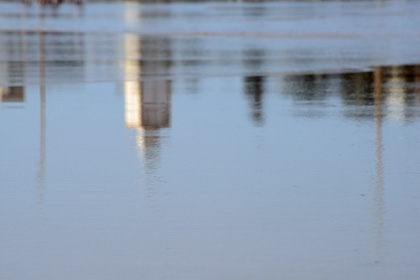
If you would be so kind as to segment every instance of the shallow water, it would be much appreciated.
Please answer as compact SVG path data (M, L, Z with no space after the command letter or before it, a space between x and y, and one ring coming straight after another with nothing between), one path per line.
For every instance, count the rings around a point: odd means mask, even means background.
M420 40L418 11L420 3L414 1L348 2L207 3L139 4L119 2L87 2L80 6L69 4L57 6L0 2L0 279L12 279L353 279L418 279L420 275L420 211L419 206L420 186Z

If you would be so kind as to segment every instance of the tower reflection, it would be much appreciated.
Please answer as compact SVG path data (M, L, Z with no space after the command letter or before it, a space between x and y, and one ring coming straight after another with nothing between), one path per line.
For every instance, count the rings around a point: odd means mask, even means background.
M157 167L157 163L159 159L160 143L161 138L159 130L170 126L170 82L166 80L154 80L138 81L143 76L151 75L154 77L160 73L167 71L168 65L166 58L170 57L168 51L159 51L155 46L163 47L164 50L168 50L168 40L159 38L142 38L136 35L126 34L124 37L124 50L125 54L124 71L125 77L130 80L124 82L125 124L127 128L132 129L136 131L136 145L140 161L145 168L145 172L153 172Z

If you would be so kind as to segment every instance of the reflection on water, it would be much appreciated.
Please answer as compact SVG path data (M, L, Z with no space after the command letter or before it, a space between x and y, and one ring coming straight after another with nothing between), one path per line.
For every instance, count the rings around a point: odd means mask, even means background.
M248 98L251 106L251 117L254 122L258 127L264 124L263 100L265 76L246 76L244 79L244 83L245 89L244 91ZM263 69L265 60L264 50L259 49L252 46L251 48L244 51L244 67L253 71L259 72ZM258 13L254 14L258 16Z
M180 38L144 36L133 34L126 34L122 36L105 36L98 34L87 36L82 33L61 33L51 32L27 33L1 32L0 40L8 42L0 55L3 59L10 57L0 69L0 84L15 84L17 87L1 90L2 101L17 100L23 96L18 86L28 83L65 83L81 81L115 80L124 79L126 84L125 88L132 88L131 92L168 92L170 87L170 80L184 73L186 77L176 81L187 81L186 90L198 93L197 81L201 76L193 77L194 73L203 73L210 69L223 73L229 73L232 66L228 64L218 64L219 56L224 54L214 53L213 61L202 60L201 55L209 56L209 53L202 53L196 48L201 45L195 40ZM311 112L312 108L327 103L329 99L339 96L345 108L342 112L344 116L355 119L375 119L375 106L382 106L381 114L385 117L399 121L416 119L420 116L415 108L420 102L420 65L410 65L374 66L371 71L345 73L302 73L279 75L270 72L270 50L256 48L250 43L242 52L242 56L233 59L243 66L243 88L250 105L250 116L256 126L264 125L264 95L268 92L291 95L298 105L309 106L306 113L302 108L302 114L309 115L314 114L320 116L326 113L321 111ZM143 103L162 103L168 97L160 97L156 102L147 97ZM375 89L382 91L379 100L375 101ZM39 61L33 61L32 57L37 57ZM270 84L277 84L274 90ZM144 107L143 111L152 111ZM150 112L142 117L146 119ZM265 73L255 75L250 73ZM123 58L119 52L124 53Z
M350 117L363 118L370 118L375 117L379 114L397 120L418 118L418 113L409 109L420 104L418 96L419 92L420 84L418 83L420 75L420 67L417 65L408 65L404 66L373 67L373 71L364 73L343 75L342 80L343 97L345 104L354 107L374 106L375 110L353 110L353 113L349 111Z
M0 85L7 85L19 83L21 85L24 80L25 72L25 64L22 60L22 57L24 57L25 51L24 47L25 43L24 38L24 34L15 34L14 38L11 41L8 32L0 32L0 58L2 62L0 64Z
M251 116L256 125L260 126L264 124L263 104L264 84L265 77L258 76L254 77L244 77L245 89L245 93L248 99L251 106Z
M42 32L36 32L14 33L4 32L0 33L0 43L4 47L0 51L0 58L3 60L7 59L7 62L0 67L0 84L13 84L20 85L30 83L42 83L39 74L39 68L42 67L45 74L45 81L49 83L56 81L63 82L81 81L85 77L84 68L84 52L89 50L88 46L83 45L85 40L82 33L72 33ZM14 42L10 44L3 44L1 41ZM98 71L97 75L102 74Z
M38 166L37 177L38 199L38 203L42 205L44 198L44 194L46 187L46 127L46 86L42 83L39 88L39 158L37 166ZM41 68L39 73L43 73L43 69ZM43 78L40 79L43 80Z
M0 102L24 102L24 87L20 86L13 86L9 87L0 87Z
M378 274L378 279L391 279L382 262L398 272L413 271L411 280L417 279L418 269L413 262L420 255L415 245L418 240L418 169L420 105L420 67L417 61L365 60L372 52L354 53L352 43L369 45L361 34L345 34L338 39L330 34L301 34L298 40L289 33L271 37L256 31L274 21L287 27L287 32L298 31L299 17L293 18L293 25L275 14L284 9L295 15L318 13L311 1L303 3L307 9L288 3L273 10L261 3L220 3L203 7L189 4L169 5L139 5L128 2L120 5L97 4L108 12L95 11L89 3L80 7L86 14L74 12L75 5L24 5L21 19L15 12L0 10L0 18L20 19L25 31L7 24L0 32L0 187L0 222L8 227L2 228L0 246L5 253L0 258L6 270L0 276L19 275L13 279L58 279L65 274L80 279L109 279L120 273L122 278L169 279L269 279L352 278ZM9 102L24 103L23 110L10 110ZM115 28L100 24L102 17L116 24ZM218 35L204 22L210 17ZM311 23L326 19L318 14ZM159 199L159 208L149 206ZM355 11L365 10L362 2ZM32 30L27 22L37 22ZM256 33L246 33L248 27ZM135 195L144 190L147 195Z
M124 42L124 53L125 57L124 66L124 72L125 76L128 80L124 82L124 98L125 124L127 128L136 130L136 140L137 152L144 172L155 176L156 171L158 167L160 148L160 138L159 129L170 127L170 103L171 91L170 82L166 80L153 80L141 81L128 79L139 79L143 73L159 73L167 70L169 66L164 59L170 55L165 52L159 52L159 47L167 50L168 40L156 38L141 38L134 35L126 34ZM154 179L147 178L146 184L153 185Z
M383 73L382 69L376 67L374 70L373 84L374 92L375 122L375 170L376 168L375 177L375 198L374 198L376 209L374 217L376 229L375 227L376 234L375 238L377 247L380 248L384 245L384 226L385 204L384 197L385 193L384 178L383 153L382 126L382 105L383 91L382 87L383 80L382 73Z
M419 117L418 111L414 109L419 105L420 75L420 67L417 65L400 65L396 66L374 67L372 71L359 73L327 74L299 75L290 75L286 76L285 93L292 95L295 100L302 101L310 101L307 104L316 106L334 96L339 95L345 107L343 113L347 117L359 120L364 119L376 119L378 115L396 120L413 120Z

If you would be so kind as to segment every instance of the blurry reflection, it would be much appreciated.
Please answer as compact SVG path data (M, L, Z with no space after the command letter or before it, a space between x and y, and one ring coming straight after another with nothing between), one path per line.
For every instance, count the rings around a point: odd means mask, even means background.
M331 80L335 78L333 76L322 74L307 74L305 75L289 75L285 78L287 85L287 92L292 93L294 100L305 101L321 101L326 99L328 91L328 87L331 83Z
M245 77L245 93L250 103L252 110L252 114L251 112L252 119L256 125L260 126L264 124L263 106L263 102L264 84L265 78L261 76L257 76L253 77Z
M374 72L374 95L375 117L375 130L376 134L375 141L375 153L376 157L375 162L375 203L376 209L374 217L376 226L375 233L376 237L377 247L382 247L384 240L384 216L385 212L384 191L384 183L383 172L384 168L383 163L383 153L382 130L382 108L381 104L382 96L382 80L381 69L377 67Z
M248 6L244 5L243 7L242 5L242 10L245 16L246 17L253 18L257 18L262 17L266 15L267 11L266 7L262 5L258 5Z
M159 158L160 142L160 138L159 129L170 127L170 82L166 80L157 80L137 81L145 73L159 73L167 70L169 66L166 60L170 53L160 52L154 46L160 46L169 44L166 39L152 38L141 38L136 35L132 35L126 34L124 43L126 59L124 63L125 76L132 79L137 77L137 80L124 82L125 106L125 124L127 128L136 130L136 140L137 148L141 162L145 164L146 172L155 170Z
M420 70L419 66L391 66L389 67L377 67L371 72L343 75L342 83L345 85L342 87L348 90L342 92L345 93L345 104L351 106L354 110L347 111L347 116L354 118L361 118L378 119L378 113L381 117L385 116L389 119L396 121L405 120L412 120L419 117L418 111L411 109L420 104L418 99L420 84L413 82L420 77ZM373 104L376 109L371 109Z
M45 73L45 41L44 32L39 32L38 35L39 39L38 41L39 45L38 49L39 53L39 58L38 69L40 85L39 88L39 115L40 125L39 156L37 177L38 187L38 203L41 204L44 202L44 195L46 188L46 179L45 181L46 173L46 118L45 114L46 108L45 106L46 102Z
M85 34L80 32L68 32L64 33L58 32L42 32L44 44L44 62L45 72L49 74L45 78L47 82L63 81L67 82L84 80L85 76L85 65L86 57L85 53L86 49L85 42Z
M250 104L251 108L251 118L256 126L260 126L264 125L263 99L265 83L266 78L263 76L252 76L244 78L244 92ZM244 51L244 65L250 72L259 73L263 67L265 54L263 50L250 48Z
M374 174L374 209L373 222L376 245L379 249L384 246L385 214L386 209L385 200L385 186L383 153L384 149L382 127L384 120L397 121L411 121L420 117L420 65L402 65L398 66L374 67L371 71L359 73L328 74L290 75L285 78L285 93L291 94L299 107L305 110L320 109L320 102L330 102L329 97L335 95L341 98L344 105L343 112L346 117L358 120L373 121L375 129L374 133L375 137L374 143L375 147Z
M38 63L42 61L45 72L49 74L45 76L46 82L67 82L80 81L84 80L85 74L85 62L88 61L85 56L86 47L84 34L79 32L55 32L51 31L27 32L13 32L0 32L0 59L5 62L0 63L0 84L13 85L21 85L27 83L40 83L38 71ZM40 41L42 38L43 58L40 57Z
M20 86L13 86L9 87L0 87L0 102L24 102L24 87Z
M405 83L408 82L407 78L405 75L408 69L405 69L397 66L393 66L388 68L389 74L389 78L385 86L387 86L388 90L388 97L386 101L387 112L387 116L395 120L403 120L405 117L405 111L406 97L407 97L405 89Z
M25 68L26 64L22 59L24 56L26 51L25 46L26 41L24 32L8 32L2 31L0 34L0 84L9 85L14 85L22 84L25 74ZM3 89L1 95L7 99L7 96L14 99L13 95L19 96L20 89L14 88L7 89Z
M343 114L347 117L359 120L375 120L379 114L384 117L394 121L409 121L420 117L420 112L416 109L420 103L420 66L416 65L401 66L397 66L375 67L372 71L359 73L325 74L289 75L285 77L285 86L283 92L292 95L295 100L299 102L298 104L313 105L313 107L319 107L320 101L327 102L328 97L334 94L338 94L341 98L345 106ZM380 107L380 112L376 109ZM381 94L377 95L378 90Z

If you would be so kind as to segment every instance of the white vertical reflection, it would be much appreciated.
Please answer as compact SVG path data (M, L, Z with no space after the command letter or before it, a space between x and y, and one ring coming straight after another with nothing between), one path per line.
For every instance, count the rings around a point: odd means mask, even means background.
M140 55L140 44L139 37L131 34L125 34L124 37L124 80L125 78L124 86L125 108L125 121L126 127L136 129L141 129L141 85L138 79L141 72L141 64L136 58L141 59L136 55Z
M163 52L163 59L154 47L161 47L165 48L166 41L154 38L142 38L139 36L131 34L124 34L124 74L125 78L124 87L124 96L125 126L129 129L134 130L136 134L135 139L137 152L143 173L147 175L144 182L147 187L152 189L157 179L156 176L160 155L161 138L160 129L169 127L170 121L170 85L168 81L164 80L154 80L140 81L141 76L153 74L157 75L162 71L166 71L167 66L165 60L165 52ZM148 190L149 195L154 190Z
M386 100L387 108L387 117L395 121L403 121L405 117L405 93L404 88L405 82L404 78L401 74L402 69L397 66L391 67L391 77L388 82L389 86L389 95Z

